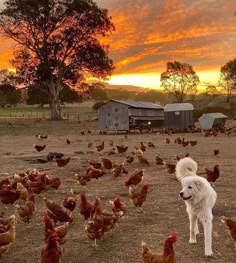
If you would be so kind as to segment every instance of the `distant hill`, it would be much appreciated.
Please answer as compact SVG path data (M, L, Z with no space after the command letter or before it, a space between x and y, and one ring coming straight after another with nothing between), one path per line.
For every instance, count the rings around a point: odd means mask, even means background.
M122 89L124 90L138 92L142 92L152 90L148 88L138 87L140 86L124 85L114 85L106 83L104 83L105 87L105 89L113 89L118 90Z

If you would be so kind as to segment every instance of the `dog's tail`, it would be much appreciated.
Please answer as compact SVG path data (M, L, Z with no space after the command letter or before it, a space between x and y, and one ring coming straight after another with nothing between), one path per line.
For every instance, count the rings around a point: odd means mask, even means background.
M185 177L188 176L192 175L196 175L197 169L197 164L194 160L189 157L185 157L185 158L179 160L176 165L176 176L178 180L180 180Z

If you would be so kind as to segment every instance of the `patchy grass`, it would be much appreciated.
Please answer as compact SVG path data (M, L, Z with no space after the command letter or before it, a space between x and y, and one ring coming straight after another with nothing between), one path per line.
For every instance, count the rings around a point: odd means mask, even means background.
M176 163L175 158L177 154L184 154L188 152L198 162L200 174L205 167L212 168L217 162L220 166L221 176L215 184L215 189L218 195L217 201L213 211L214 215L213 228L213 250L215 258L211 259L210 262L219 263L235 263L235 256L234 245L225 226L220 221L219 217L223 215L236 218L235 210L236 204L235 196L236 182L235 178L236 156L236 134L234 133L228 137L222 135L212 138L206 138L198 134L175 134L168 136L172 142L168 145L164 142L167 135L153 134L129 135L127 139L122 135L98 135L95 126L91 135L87 133L87 127L83 127L81 123L73 122L56 122L42 121L36 122L30 119L29 121L5 122L0 124L0 156L1 170L0 179L6 172L12 175L17 172L22 172L30 168L36 168L49 174L61 176L62 184L57 192L49 188L36 198L36 214L30 224L22 223L17 214L16 239L9 251L2 256L0 262L17 263L29 263L40 262L40 252L43 245L44 231L43 216L45 209L43 198L44 196L61 203L65 195L72 187L77 195L84 189L74 180L74 174L85 170L87 166L87 160L99 160L103 152L98 154L94 148L88 148L88 141L99 145L104 139L105 145L104 152L110 149L108 142L113 139L114 145L121 144L129 144L128 155L134 150L134 146L139 146L142 140L146 145L148 141L155 142L156 149L147 149L145 156L151 161L151 165L145 167L137 162L125 165L129 172L137 168L145 168L144 182L150 183L150 191L144 206L145 214L139 214L128 200L128 191L124 185L127 174L114 180L109 173L100 179L89 181L86 193L90 201L97 196L101 198L102 207L110 211L109 201L119 194L128 207L127 215L111 233L106 233L104 241L99 240L97 249L91 247L91 241L87 239L84 229L84 221L77 208L73 212L74 223L70 226L67 241L63 248L62 262L71 263L137 263L141 261L141 241L145 241L153 251L163 251L163 243L167 236L173 232L177 232L178 238L175 247L177 262L186 263L192 262L197 263L204 263L209 261L204 256L204 247L202 229L196 245L188 244L189 235L188 231L189 227L188 218L184 204L178 196L181 186L176 180L173 174L168 174L165 168L156 166L154 160L157 155L172 163ZM27 160L45 157L49 151L63 152L67 156L72 157L71 161L67 166L60 168L53 162L42 164L30 164ZM36 153L32 147L33 143L45 143L35 138L36 133L48 134L48 138L45 142L47 146L43 152ZM184 148L173 141L178 135L187 139L198 140L198 144L194 147L188 146ZM0 211L10 215L15 212L15 208L10 205L6 206L0 203ZM125 162L125 155L116 154L110 158L118 163ZM221 153L214 157L213 148L219 148ZM66 145L66 138L71 139L71 145ZM79 131L85 131L85 135L81 135Z

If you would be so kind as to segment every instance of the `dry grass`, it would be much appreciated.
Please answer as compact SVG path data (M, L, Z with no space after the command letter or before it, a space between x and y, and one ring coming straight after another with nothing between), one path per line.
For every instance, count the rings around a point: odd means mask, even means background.
M219 217L223 215L236 218L235 208L236 204L235 194L236 184L235 174L236 160L236 133L228 137L221 135L215 138L206 138L198 134L180 134L187 139L198 140L197 146L193 147L189 146L185 148L179 145L174 144L175 135L168 136L171 142L168 146L165 142L166 135L147 134L139 135L128 135L128 140L122 135L98 135L97 133L80 135L79 131L89 129L85 127L81 127L78 123L66 123L60 122L52 123L46 122L34 123L30 121L26 123L1 123L0 152L1 173L7 172L11 175L17 172L21 172L31 168L36 168L42 171L46 171L49 175L59 175L62 179L62 184L57 193L53 190L49 189L37 197L37 211L31 223L25 225L17 216L16 239L9 251L2 256L0 262L16 263L30 263L39 262L44 233L43 214L45 210L43 199L44 196L60 202L72 187L77 195L83 188L74 181L74 173L84 171L87 165L86 160L99 160L100 156L95 150L87 147L88 142L100 143L103 139L105 143L105 151L111 148L108 144L109 140L114 140L114 145L127 143L129 147L129 154L142 140L146 145L148 141L155 142L156 149L148 149L145 155L152 163L149 167L145 167L145 173L144 182L150 183L150 192L144 206L145 214L138 214L128 199L127 190L124 185L125 175L120 178L114 179L108 174L100 179L89 181L87 194L90 200L97 196L101 198L101 203L104 208L110 209L108 202L119 194L128 207L127 215L113 231L105 236L105 240L98 241L98 248L94 249L84 233L84 222L77 209L74 213L74 221L69 230L67 242L64 246L62 262L71 263L81 262L86 263L137 263L141 261L141 241L145 241L153 251L162 251L164 239L173 232L178 232L178 239L175 246L177 262L186 263L194 262L201 263L209 261L219 263L235 263L235 256L234 245L225 226L220 221ZM185 206L178 196L181 187L173 175L167 173L166 169L157 167L154 161L156 155L174 163L176 154L190 153L191 157L197 161L199 166L199 172L203 172L205 167L212 168L217 162L220 166L221 176L214 186L219 197L214 208L213 237L213 248L215 259L204 259L203 235L198 236L198 245L189 245L188 240L188 217L185 211ZM53 162L44 164L30 164L28 160L34 160L39 157L45 157L49 151L63 152L66 156L73 158L67 166L60 168ZM37 133L48 134L46 149L40 153L36 153L31 145L38 140L33 136ZM16 210L10 205L6 206L0 203L0 212L5 212L8 216ZM125 155L118 154L110 158L118 163L124 161ZM143 166L136 161L132 164L125 167L130 171ZM213 148L220 148L219 156L213 156ZM66 145L66 138L70 138L73 143Z

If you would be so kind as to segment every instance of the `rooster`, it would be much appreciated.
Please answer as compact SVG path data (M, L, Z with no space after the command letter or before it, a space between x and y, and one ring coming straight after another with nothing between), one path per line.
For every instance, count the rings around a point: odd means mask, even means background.
M142 242L142 253L143 261L146 263L176 263L176 259L175 254L173 247L173 245L176 241L177 240L177 236L176 233L173 233L172 235L167 238L164 244L164 249L163 253L152 253L152 252L147 246L145 242Z

